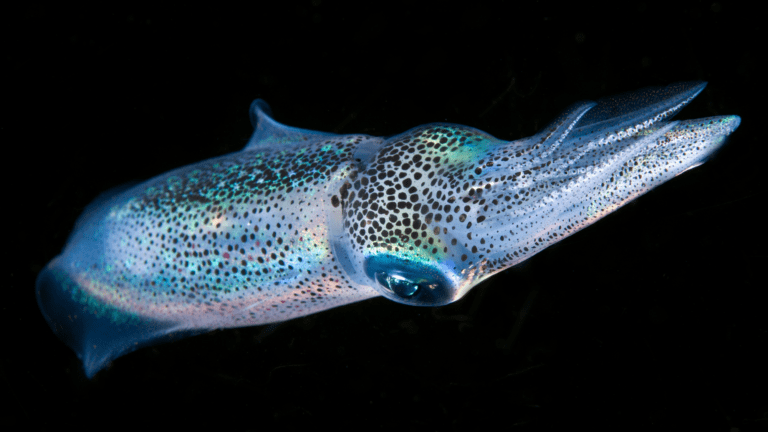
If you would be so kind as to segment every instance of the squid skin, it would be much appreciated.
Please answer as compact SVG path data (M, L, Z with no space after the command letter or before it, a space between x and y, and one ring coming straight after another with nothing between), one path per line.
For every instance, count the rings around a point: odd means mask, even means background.
M740 124L740 117L732 115L673 122L672 117L704 89L706 82L683 82L663 88L649 88L593 102L576 103L534 137L507 142L470 127L444 123L427 124L387 139L357 134L341 135L297 129L275 122L265 101L255 100L250 110L255 132L244 150L177 169L140 184L103 194L83 212L63 251L37 276L36 291L39 306L50 327L80 357L89 378L117 357L142 347L216 329L275 323L381 295L395 301L418 306L438 306L457 301L481 281L527 259L552 244L584 228L656 186L704 162Z

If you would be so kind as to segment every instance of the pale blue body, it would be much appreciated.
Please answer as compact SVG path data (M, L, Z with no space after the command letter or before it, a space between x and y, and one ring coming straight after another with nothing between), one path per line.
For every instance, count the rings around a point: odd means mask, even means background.
M428 124L390 138L322 133L288 127L274 122L264 101L254 101L251 116L257 131L244 150L175 170L136 186L106 194L85 210L64 250L38 275L37 302L51 327L81 358L90 377L114 358L139 347L213 329L274 323L380 295L406 304L433 306L454 302L485 278L516 264L590 224L652 188L705 161L740 124L737 115L676 122L670 119L704 88L704 83L691 82L644 90L599 101L575 104L544 130L530 138L507 143L473 128L449 124Z

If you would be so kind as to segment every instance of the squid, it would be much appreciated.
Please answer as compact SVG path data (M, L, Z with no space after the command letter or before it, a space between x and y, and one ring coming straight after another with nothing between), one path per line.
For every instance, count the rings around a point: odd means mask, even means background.
M700 164L721 147L741 121L734 115L676 121L671 118L703 90L705 82L685 82L574 104L534 136L514 141L503 141L474 128L446 123L431 123L388 138L356 134L336 134L299 129L275 122L265 101L253 101L249 115L256 131L243 150L176 169L140 184L106 192L83 211L62 252L41 271L36 282L37 303L50 328L78 355L89 378L118 357L136 349L216 329L277 323L378 296L413 306L441 306L458 300L480 282L519 263L593 223L651 189Z

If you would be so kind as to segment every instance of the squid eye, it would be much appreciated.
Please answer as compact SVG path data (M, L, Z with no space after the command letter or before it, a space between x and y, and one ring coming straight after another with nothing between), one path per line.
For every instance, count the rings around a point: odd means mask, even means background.
M406 304L420 306L437 306L446 304L454 301L455 290L446 278L436 270L428 266L405 262L404 260L386 256L369 258L366 263L366 272L375 284L376 291L391 300Z

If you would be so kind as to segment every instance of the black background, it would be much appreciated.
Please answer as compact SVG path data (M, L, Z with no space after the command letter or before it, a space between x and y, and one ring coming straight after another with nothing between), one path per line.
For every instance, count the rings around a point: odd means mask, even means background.
M457 430L496 425L516 431L585 427L618 430L761 430L768 427L768 322L765 298L765 160L763 84L764 33L758 12L727 2L687 2L664 6L635 2L611 9L580 3L568 10L548 1L521 8L518 2L470 3L458 7L316 0L229 9L209 6L117 7L34 6L5 12L2 17L3 92L2 103L4 265L2 380L4 423L19 419L31 428L73 425L81 429L193 427L256 431L300 427L323 428ZM654 190L596 224L475 289L460 302L438 309L412 308L378 298L285 323L268 331L261 327L223 330L120 357L92 380L85 379L75 355L52 334L36 307L33 282L40 269L60 251L80 211L99 193L126 182L145 179L183 165L239 150L250 136L248 105L259 96L270 103L277 121L306 129L387 136L427 122L444 121L469 125L509 140L530 136L572 102L683 80L707 80L709 85L679 118L740 114L743 123L726 147L708 163ZM531 302L525 320L518 320L528 298Z

